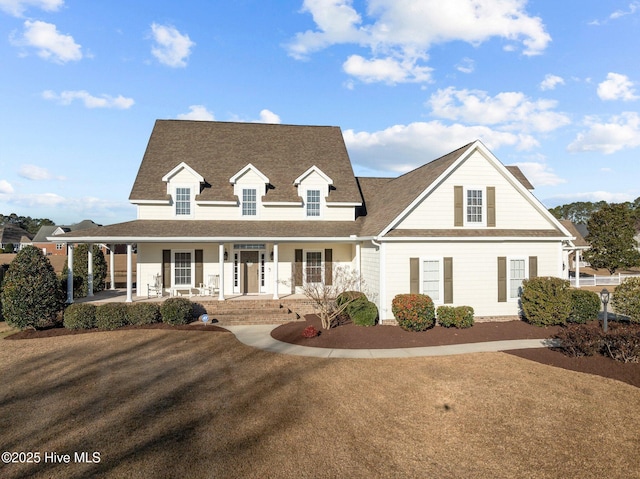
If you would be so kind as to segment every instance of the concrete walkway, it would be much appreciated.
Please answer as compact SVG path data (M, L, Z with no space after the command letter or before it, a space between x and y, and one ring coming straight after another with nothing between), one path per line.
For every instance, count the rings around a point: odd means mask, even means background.
M235 335L238 340L246 345L272 352L298 356L329 358L398 358L453 355L483 352L493 352L517 349L525 349L558 346L557 341L546 339L529 339L486 342L426 347L421 347L386 349L338 349L301 346L279 341L271 337L270 332L279 325L238 325L223 327Z

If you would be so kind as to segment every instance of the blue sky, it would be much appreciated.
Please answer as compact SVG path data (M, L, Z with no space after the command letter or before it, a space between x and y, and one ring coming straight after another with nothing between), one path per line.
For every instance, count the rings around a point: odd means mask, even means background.
M127 199L155 119L178 119L261 122L341 126L357 176L394 176L434 159L475 139L481 139L505 165L518 164L536 188L534 193L548 207L575 201L628 201L640 197L640 1L562 0L302 0L162 1L0 0L0 213L49 218L62 225L89 218L104 225L134 219L137 212Z

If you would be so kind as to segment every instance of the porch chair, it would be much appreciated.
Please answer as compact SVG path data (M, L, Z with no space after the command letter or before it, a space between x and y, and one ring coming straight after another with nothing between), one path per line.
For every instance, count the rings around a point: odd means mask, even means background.
M152 281L146 285L148 291L147 298L149 298L153 295L159 297L163 297L163 292L162 277L161 274L159 274L152 276Z
M207 275L207 283L200 283L199 291L199 295L213 295L214 293L219 291L219 275Z

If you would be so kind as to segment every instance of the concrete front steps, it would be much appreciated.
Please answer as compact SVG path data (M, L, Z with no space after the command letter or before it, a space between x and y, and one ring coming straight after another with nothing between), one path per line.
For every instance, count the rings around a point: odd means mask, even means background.
M225 301L199 301L193 297L194 302L203 307L210 319L210 324L222 326L241 325L282 324L294 321L302 321L304 314L308 314L306 305L301 301L299 305L297 301L257 300Z

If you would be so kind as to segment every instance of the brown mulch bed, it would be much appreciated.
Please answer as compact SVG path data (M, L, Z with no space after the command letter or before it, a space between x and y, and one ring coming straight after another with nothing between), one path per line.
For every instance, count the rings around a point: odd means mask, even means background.
M344 321L330 330L322 330L320 319L315 315L307 315L304 321L289 323L275 328L272 332L272 337L281 341L299 345L327 348L362 349L379 349L420 347L518 339L544 339L553 337L561 327L539 327L520 321L476 323L473 327L465 329L445 328L438 326L423 332L407 332L396 326L388 326L360 327ZM541 363L570 370L597 375L618 380L640 388L640 364L622 363L603 356L581 357L570 357L557 350L546 348L504 351L509 354ZM309 326L313 326L321 332L319 336L309 339L302 337L302 331Z

